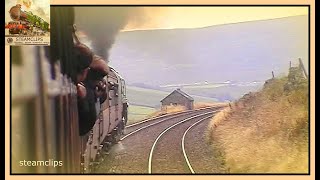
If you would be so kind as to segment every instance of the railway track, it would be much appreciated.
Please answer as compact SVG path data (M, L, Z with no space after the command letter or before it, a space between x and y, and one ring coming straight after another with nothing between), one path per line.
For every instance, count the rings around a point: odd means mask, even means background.
M228 173L228 169L224 169L224 161L219 155L215 156L212 148L212 144L208 143L206 135L204 133L207 129L210 123L210 119L204 119L198 121L191 125L185 131L181 140L181 144L183 151L185 160L187 165L190 170L190 173L195 174L215 174Z
M119 140L123 140L132 135L140 131L149 127L154 126L160 123L167 121L174 120L174 118L180 117L182 116L189 115L202 112L209 110L216 110L220 108L204 108L202 109L192 110L181 112L179 112L172 114L162 116L149 119L139 122L126 126L124 136Z
M213 112L207 112L209 113L205 113L187 118L181 121L176 123L162 131L159 136L158 136L154 142L149 155L148 172L150 174L152 174L152 162L154 162L154 161L159 165L155 167L156 171L155 172L160 174L167 173L175 173L179 174L184 173L188 173L184 165L186 163L180 158L176 156L181 156L181 151L185 157L187 157L183 150L184 149L179 149L179 147L174 147L175 153L172 153L172 146L171 142L176 143L174 144L180 143L176 141L172 141L172 138L178 139L180 138L179 133L181 133L181 131L176 129L177 133L173 131L174 128L178 128L178 126L189 121L194 121L200 118L202 118L196 122L198 122L202 120L209 119L213 116ZM178 135L173 137L169 135L167 135L167 140L165 140L159 141L162 136L163 140L165 138L163 136L170 130L172 130L171 133L175 133ZM163 142L162 147L158 148L158 152L156 156L153 157L155 153L155 149L158 144L159 147L161 142L162 144ZM191 172L194 172L189 162L190 161L187 161L189 166L188 166ZM154 159L153 158L156 160L152 161ZM166 161L164 162L161 161ZM170 163L167 162L172 162Z
M208 118L203 118L199 120L194 123L186 129L182 137L181 142L181 146L184 157L189 169L192 174L195 174L195 172L192 166L192 164L191 164L186 151L185 140L186 140L186 136L189 131L189 130L205 120L208 120Z
M169 115L130 125L126 128L125 135L122 137L120 142L112 147L106 156L107 161L102 162L96 169L94 173L119 174L145 174L149 173L148 168L150 156L150 152L156 139L160 140L159 135L169 127L174 126L178 126L174 124L183 124L186 122L192 122L204 116L208 116L219 110L219 108L210 108L208 109L204 109L191 111ZM153 150L157 150L157 148L153 148Z

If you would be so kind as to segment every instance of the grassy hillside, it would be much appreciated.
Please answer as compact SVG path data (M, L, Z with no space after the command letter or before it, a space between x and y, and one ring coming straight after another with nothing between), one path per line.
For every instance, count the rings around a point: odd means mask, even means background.
M203 28L187 29L164 29L132 31L120 32L110 52L110 65L119 71L128 84L137 84L144 83L146 87L155 87L164 86L172 84L193 84L201 82L215 83L216 82L232 81L243 82L263 81L270 77L270 71L273 70L276 76L286 73L289 62L299 57L308 65L308 15L283 18L221 25L212 26ZM225 101L239 99L245 92L254 91L261 87L261 84L253 86L232 86L210 87L206 86L202 88L184 87L187 93L214 98L218 98L219 101ZM152 102L147 104L153 106L159 102L153 101L153 97L150 97ZM138 97L132 96L132 101L135 102Z
M135 105L150 107L156 108L160 108L160 101L165 97L171 93L171 92L162 91L151 89L137 87L131 86L127 86L127 96L130 104ZM204 97L199 96L195 96L191 94L190 94L195 100L195 102L215 102L219 101L217 99Z
M217 115L213 119L209 127L208 136L211 143L214 149L216 159L224 168L227 173L308 173L308 129L309 125L308 116L308 84L306 79L300 78L291 78L298 76L290 74L288 77L270 80L260 92L248 94Z
M110 64L119 71L129 84L134 83L145 83L149 85L160 85L184 83L209 82L219 82L230 80L245 82L258 81L262 81L270 77L270 70L274 70L276 75L287 72L287 67L290 61L300 56L307 66L308 58L308 15L274 19L213 26L204 28L186 29L174 29L148 30L120 32L110 52Z
M131 86L127 86L127 96L130 104L144 106L155 107L159 107L160 105L160 100L166 96L166 92L159 91L157 90L142 88Z
M130 104L128 114L128 124L134 123L142 120L152 116L156 116L165 113L167 113L180 111L184 110L179 107L173 107L169 108L169 110L165 112L160 110L160 101L165 97L172 92L161 91L153 89L144 88L131 86L127 86L127 96ZM216 104L217 100L213 98L202 97L198 96L193 96L192 94L192 96L195 100L195 107L202 107L203 105L210 106L212 105L212 103Z
M130 105L128 113L128 120L127 124L131 124L142 120L150 116L150 114L152 114L156 112L156 109L154 108L142 106Z
M254 92L260 89L261 89L262 84L261 83L257 84L247 85L228 84L224 85L216 86L207 85L198 87L199 86L187 86L181 87L181 91L182 90L187 93L190 94L200 95L214 98L221 102L230 101L232 101L238 99L248 92Z

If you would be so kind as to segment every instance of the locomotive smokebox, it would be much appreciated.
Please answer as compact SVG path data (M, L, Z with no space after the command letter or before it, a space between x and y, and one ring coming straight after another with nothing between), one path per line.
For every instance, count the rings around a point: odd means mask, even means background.
M10 17L15 21L24 20L28 17L27 16L21 9L21 5L20 4L16 4L18 5L11 7L10 12L9 10Z

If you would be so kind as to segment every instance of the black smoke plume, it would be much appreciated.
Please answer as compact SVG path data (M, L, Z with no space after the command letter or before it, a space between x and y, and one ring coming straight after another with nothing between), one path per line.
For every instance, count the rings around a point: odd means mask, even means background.
M115 41L116 36L120 30L124 28L126 24L130 21L137 21L137 23L144 21L143 11L143 7L113 7L109 6L101 7L94 7L75 7L75 22L78 30L84 31L92 42L92 46L94 53L105 58L107 61L109 56L109 51Z

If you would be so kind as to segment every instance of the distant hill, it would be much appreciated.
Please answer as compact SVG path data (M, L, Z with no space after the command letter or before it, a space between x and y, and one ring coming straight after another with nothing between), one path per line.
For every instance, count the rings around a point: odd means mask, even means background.
M229 80L243 82L263 81L271 77L271 71L274 71L276 76L286 73L290 61L296 62L298 58L302 58L308 68L308 16L295 16L285 18L220 25L203 28L191 29L151 30L145 30L125 32L120 32L110 53L110 63L126 80L128 84L138 84L155 89L162 85L204 82L221 82ZM261 83L254 88L261 87Z
M111 64L122 73L125 78L132 83L136 82L147 82L154 85L171 83L192 82L196 82L206 80L214 81L229 80L249 81L258 80L263 80L270 76L270 71L274 69L276 73L286 72L290 60L295 60L299 57L307 61L308 56L308 32L307 25L308 21L307 16L296 16L292 17L271 20L257 21L215 26L205 28L191 29L153 30L122 32L119 34L111 52Z

